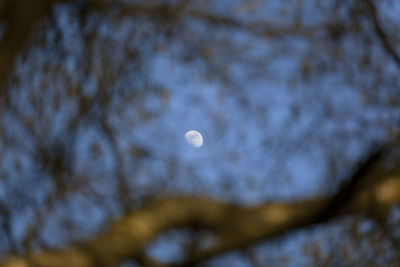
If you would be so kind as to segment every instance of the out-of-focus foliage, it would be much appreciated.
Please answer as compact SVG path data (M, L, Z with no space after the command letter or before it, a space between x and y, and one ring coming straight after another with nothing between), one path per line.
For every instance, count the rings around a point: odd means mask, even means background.
M47 21L37 25L28 49L19 56L9 83L7 100L1 111L0 254L23 253L36 249L62 247L71 242L89 238L126 211L138 207L149 200L172 194L201 194L239 203L298 199L332 193L365 151L397 134L399 125L399 91L400 63L396 57L399 53L399 3L390 0L374 1L345 0L327 1L310 0L274 1L251 0L235 1L123 1L80 1L55 5ZM231 263L244 261L242 267L269 262L300 266L372 263L379 257L383 266L397 260L389 240L377 225L362 218L346 218L318 228L303 231L250 249L242 255L229 255L216 260L215 266L235 266ZM192 128L203 133L204 145L197 150L184 144L183 134ZM163 248L162 240L149 250L161 257L172 247ZM172 235L166 242L180 242L181 236ZM385 36L378 33L376 23L383 29Z

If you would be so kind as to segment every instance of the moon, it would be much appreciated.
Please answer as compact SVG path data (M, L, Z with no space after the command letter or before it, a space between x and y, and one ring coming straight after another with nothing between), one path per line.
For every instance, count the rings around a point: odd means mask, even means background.
M189 130L184 136L188 144L196 148L197 148L201 147L203 143L203 139L202 135L198 132L194 130Z

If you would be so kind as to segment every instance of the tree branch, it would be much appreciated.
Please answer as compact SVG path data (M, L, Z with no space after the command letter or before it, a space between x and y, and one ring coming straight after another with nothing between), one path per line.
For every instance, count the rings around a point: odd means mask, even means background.
M376 7L372 0L366 0L365 3L370 15L374 28L375 31L378 37L384 48L387 52L392 58L398 67L400 68L400 56L390 42L388 35L387 35L382 26L379 20Z
M33 254L23 259L12 258L0 265L4 267L21 266L61 267L68 266L86 267L97 266L115 266L129 259L143 257L143 252L147 245L154 240L161 234L171 229L188 228L202 229L210 231L215 236L215 242L207 247L198 249L180 266L189 266L202 262L222 253L247 247L258 242L281 235L288 232L322 222L320 215L330 204L335 197L317 198L294 203L271 203L245 207L198 197L173 197L159 200L127 215L117 222L107 231L82 244L78 244L67 249L58 251L47 251L37 254ZM357 187L357 191L337 208L335 213L328 212L329 216L325 216L324 221L339 216L350 214L368 213L372 210L384 209L400 202L400 173L392 173L384 177L377 177L374 183L364 186ZM14 263L19 262L20 266Z

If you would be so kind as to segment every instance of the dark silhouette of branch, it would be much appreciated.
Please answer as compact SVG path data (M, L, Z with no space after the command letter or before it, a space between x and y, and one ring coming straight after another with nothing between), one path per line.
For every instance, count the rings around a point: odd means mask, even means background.
M389 147L386 145L381 145L383 146L378 146L371 149L370 153L367 153L367 158L361 161L355 171L345 179L340 189L331 199L328 204L324 209L317 220L321 221L325 221L338 211L345 203L350 201L360 184L366 176L371 170L380 160Z
M367 8L376 33L378 37L384 48L387 52L392 58L398 67L400 67L400 56L390 42L389 38L387 34L384 30L379 20L376 7L372 0L366 0L365 3Z

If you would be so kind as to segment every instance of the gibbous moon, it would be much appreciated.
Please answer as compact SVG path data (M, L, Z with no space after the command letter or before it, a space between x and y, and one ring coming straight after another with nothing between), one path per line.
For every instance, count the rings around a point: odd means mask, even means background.
M202 135L198 132L193 130L189 130L184 136L188 144L192 146L197 148L202 146L203 142L203 139Z

